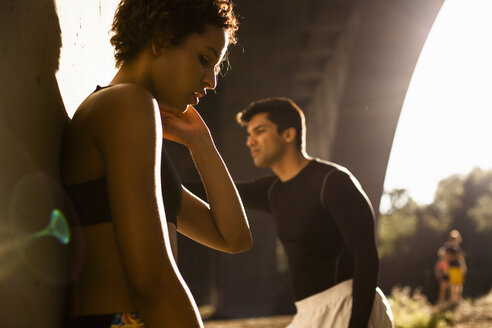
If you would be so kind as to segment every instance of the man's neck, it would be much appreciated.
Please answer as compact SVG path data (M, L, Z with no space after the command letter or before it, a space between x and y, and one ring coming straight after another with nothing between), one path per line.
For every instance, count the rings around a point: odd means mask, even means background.
M287 181L291 179L297 175L297 174L313 159L303 152L297 151L290 153L286 152L283 157L269 167L274 173L282 182Z

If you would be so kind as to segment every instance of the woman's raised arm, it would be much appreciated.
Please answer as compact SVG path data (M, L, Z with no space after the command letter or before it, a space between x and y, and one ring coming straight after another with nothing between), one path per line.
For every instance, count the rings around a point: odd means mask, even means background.
M241 201L235 186L223 161L215 146L209 131L199 114L193 107L189 106L185 113L169 113L161 109L164 138L181 143L188 147L199 172L207 194L209 205L198 198L184 188L182 207L178 219L178 231L191 238L205 245L225 252L234 253L245 251L251 247L252 240L248 223Z

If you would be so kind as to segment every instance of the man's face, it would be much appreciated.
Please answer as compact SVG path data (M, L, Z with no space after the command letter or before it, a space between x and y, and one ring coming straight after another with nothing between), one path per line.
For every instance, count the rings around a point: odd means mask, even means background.
M281 134L278 133L277 125L269 120L267 113L259 113L252 117L247 126L247 130L248 136L246 144L249 148L255 165L259 167L271 167L277 161L281 159L286 147L286 143Z

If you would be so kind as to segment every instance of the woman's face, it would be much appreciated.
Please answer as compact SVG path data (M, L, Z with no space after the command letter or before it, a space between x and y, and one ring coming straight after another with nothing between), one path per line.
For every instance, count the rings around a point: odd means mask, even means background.
M203 33L199 34L192 34L177 46L157 49L153 47L154 58L151 69L152 91L162 109L166 111L185 111L188 105L196 105L205 94L207 89L211 90L215 88L217 83L216 74L226 51L228 43L228 36L225 30L208 24Z

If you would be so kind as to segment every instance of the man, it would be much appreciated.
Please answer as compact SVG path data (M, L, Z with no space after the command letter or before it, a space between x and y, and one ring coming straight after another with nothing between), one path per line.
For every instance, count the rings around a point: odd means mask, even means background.
M254 102L237 115L238 122L247 128L247 144L256 167L269 167L275 175L250 182L237 184L244 206L270 212L275 220L278 236L286 251L290 269L292 290L296 301L297 312L289 328L310 327L351 327L393 327L392 314L384 295L376 288L379 262L375 243L373 210L367 197L356 180L348 170L336 164L309 157L305 151L305 122L303 113L294 102L286 98L270 98Z

